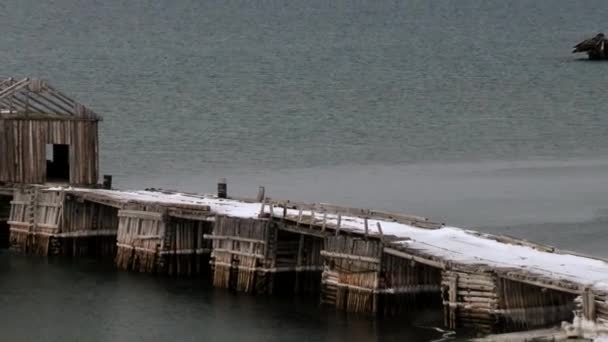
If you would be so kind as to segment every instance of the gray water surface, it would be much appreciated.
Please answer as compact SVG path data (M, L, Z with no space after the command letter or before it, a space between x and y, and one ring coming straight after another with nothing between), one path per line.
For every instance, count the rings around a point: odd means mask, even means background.
M102 172L113 174L116 185L123 188L160 187L188 191L212 192L218 177L228 177L229 192L252 196L262 184L270 196L410 212L455 225L520 236L586 253L607 256L605 228L608 221L608 121L605 91L608 87L608 63L589 62L569 53L572 45L605 29L608 4L604 1L434 1L324 1L243 1L179 0L175 1L5 0L0 3L0 75L43 77L104 116L100 129ZM12 331L11 340L40 340L60 337L67 322L82 328L82 335L65 335L68 340L114 340L122 334L153 341L169 331L176 340L245 339L286 334L292 306L273 303L273 299L242 299L188 284L182 294L178 283L95 269L82 273L80 264L50 263L3 253L2 262L11 265L0 274L0 331ZM397 327L373 326L348 317L336 318L330 326L313 318L320 312L313 302L297 320L296 339L390 338ZM243 321L244 328L214 329L221 322ZM246 321L245 316L257 317L268 314L265 325ZM58 308L69 314L61 326L46 323L59 321ZM36 302L44 303L45 311L31 312ZM91 305L91 297L114 309ZM95 293L88 283L105 282ZM165 320L166 310L176 313L176 319ZM39 277L56 285L42 288ZM208 312L221 312L221 320L208 316ZM404 326L401 333L412 334L417 330ZM32 320L46 328L32 328Z

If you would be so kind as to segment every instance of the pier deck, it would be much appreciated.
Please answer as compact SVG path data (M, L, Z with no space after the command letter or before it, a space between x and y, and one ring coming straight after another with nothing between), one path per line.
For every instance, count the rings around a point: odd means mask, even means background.
M108 243L115 244L115 261L119 268L147 272L171 274L201 274L210 264L215 286L253 293L272 293L287 289L293 292L321 291L321 302L348 311L388 314L413 310L419 305L435 304L443 308L445 325L450 328L468 327L487 333L524 330L569 321L576 335L584 335L583 331L604 329L608 321L608 265L605 261L510 237L485 234L432 222L423 217L343 207L326 204L304 204L267 198L261 201L162 191L126 191L85 188L35 186L15 189L10 218L11 240L26 250L45 255L56 245L65 250L63 239L68 239L78 250L76 239L103 236L106 254Z
M269 200L263 207L263 214L278 219L286 219L307 226L322 226L325 222L326 230L334 232L338 229L338 221L340 216L339 230L344 233L356 234L382 239L389 253L403 254L416 261L437 267L444 268L458 264L489 268L514 278L520 275L529 277L528 282L567 291L577 292L589 287L599 291L608 291L608 263L600 259L568 252L564 252L552 247L504 236L499 236L443 225L437 228L422 228L392 220L373 218L373 212L368 219L354 215L341 215L337 213L327 213L323 220L325 206L318 203L316 211L312 209L297 209L300 205L293 203L280 204ZM89 199L111 199L119 203L141 202L204 209L210 212L209 217L216 215L253 219L261 217L262 202L247 202L239 200L218 198L212 195L198 195L173 192L141 191L123 191L80 188L61 190L75 194L82 194ZM427 222L426 219L418 217L421 222ZM397 251L390 251L391 247Z

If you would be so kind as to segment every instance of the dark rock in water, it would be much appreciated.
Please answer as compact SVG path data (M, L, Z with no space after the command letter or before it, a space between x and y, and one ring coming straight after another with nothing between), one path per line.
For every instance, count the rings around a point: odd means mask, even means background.
M572 53L586 52L591 60L608 59L608 40L603 33L598 33L595 37L583 41L574 46Z

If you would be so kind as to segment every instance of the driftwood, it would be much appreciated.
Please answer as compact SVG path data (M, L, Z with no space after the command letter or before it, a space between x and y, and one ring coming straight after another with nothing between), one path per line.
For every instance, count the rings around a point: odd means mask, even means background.
M594 37L583 41L574 46L572 53L581 53L586 52L590 60L608 59L608 40L603 33L599 33Z

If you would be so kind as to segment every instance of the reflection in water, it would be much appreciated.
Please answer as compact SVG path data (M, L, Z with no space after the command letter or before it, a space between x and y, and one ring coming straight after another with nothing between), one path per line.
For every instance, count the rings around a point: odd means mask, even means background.
M134 341L167 340L190 341L213 340L281 341L290 340L323 341L404 341L422 341L440 337L440 333L415 326L440 325L441 311L423 311L411 317L396 317L377 320L367 316L349 315L318 305L318 298L238 295L211 288L206 280L158 277L114 271L111 264L102 264L94 260L79 260L49 259L17 255L3 250L0 254L0 308L11 308L0 311L0 328L3 340L12 341Z

